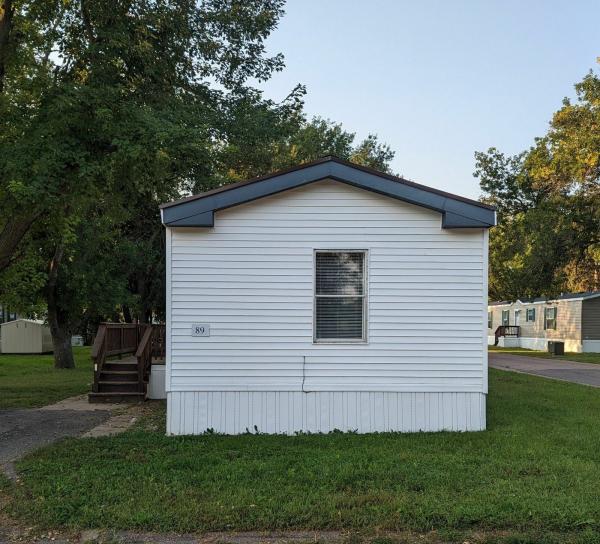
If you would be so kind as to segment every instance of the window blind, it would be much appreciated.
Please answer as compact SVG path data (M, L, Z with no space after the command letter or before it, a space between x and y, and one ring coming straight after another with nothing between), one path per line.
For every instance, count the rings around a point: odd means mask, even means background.
M365 336L365 252L317 251L316 255L315 272L315 340L363 340Z
M556 320L557 310L555 306L550 308L545 308L544 311L545 315L544 324L544 328L548 330L549 329L556 329L556 325L557 319Z

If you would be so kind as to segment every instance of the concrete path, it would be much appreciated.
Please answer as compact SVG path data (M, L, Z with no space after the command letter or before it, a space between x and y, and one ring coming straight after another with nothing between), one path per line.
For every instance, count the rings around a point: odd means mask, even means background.
M550 359L524 356L498 352L489 352L489 366L494 368L519 372L596 387L600 387L600 364L574 362L560 359Z
M55 404L36 409L22 409L0 410L0 470L12 479L16 478L14 461L34 450L67 437L77 436L98 437L123 432L136 421L136 405L108 404L88 404L86 394L64 400Z

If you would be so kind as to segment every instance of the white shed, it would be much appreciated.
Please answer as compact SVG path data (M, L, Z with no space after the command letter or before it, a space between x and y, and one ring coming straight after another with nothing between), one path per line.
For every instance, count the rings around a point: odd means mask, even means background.
M0 338L1 352L5 354L33 354L50 352L54 351L49 327L45 325L42 321L38 321L25 319L18 319L16 320L7 322L0 325Z
M167 299L166 365L167 427L168 434L200 434L208 429L229 434L258 431L269 433L348 431L398 431L483 430L486 424L487 364L487 281L488 229L495 224L495 210L483 204L333 158L326 158L287 171L228 186L161 206L162 220L166 227Z

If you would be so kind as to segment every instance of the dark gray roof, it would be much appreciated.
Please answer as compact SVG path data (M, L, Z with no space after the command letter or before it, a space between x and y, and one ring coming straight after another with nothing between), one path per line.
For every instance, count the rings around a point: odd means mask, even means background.
M586 291L588 292L568 293L564 293L559 295L555 297L539 297L528 299L521 299L522 302L542 302L550 300L557 300L580 299L584 299L600 295L600 291Z
M173 202L161 205L162 223L168 226L195 227L210 227L214 225L214 212L324 179L332 179L443 213L442 214L442 228L489 228L496 224L495 209L480 202L428 187L366 167L361 166L333 157L325 158L290 169L247 181L226 185L213 190Z
M578 299L584 299L598 297L600 296L600 291L589 291L585 292L569 293L564 293L554 297L542 297L520 298L516 301L498 301L489 303L489 306L495 306L512 304L517 301L526 304L541 302L549 302L561 300Z

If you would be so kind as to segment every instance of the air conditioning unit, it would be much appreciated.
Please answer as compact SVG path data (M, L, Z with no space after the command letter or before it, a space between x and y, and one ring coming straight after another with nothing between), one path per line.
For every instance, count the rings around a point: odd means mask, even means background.
M548 341L548 352L553 355L564 355L564 342L560 341Z

